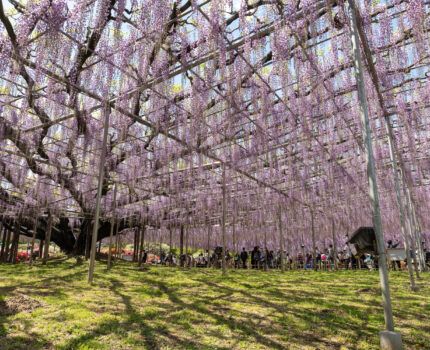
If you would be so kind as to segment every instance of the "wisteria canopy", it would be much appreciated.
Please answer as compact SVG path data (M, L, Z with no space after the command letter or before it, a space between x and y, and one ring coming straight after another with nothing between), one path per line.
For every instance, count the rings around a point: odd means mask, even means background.
M34 0L0 0L0 215L4 226L19 218L21 234L30 236L37 217L39 221L37 238L43 238L48 212L55 218L51 239L67 252L81 253L85 245L85 234L93 224L105 117L109 117L98 239L109 236L112 216L118 221L120 233L146 224L148 240L167 242L172 231L174 244L178 245L180 226L188 232L190 246L204 248L221 244L222 188L226 194L227 247L232 250L266 242L271 250L279 247L279 217L281 213L285 249L292 251L311 246L311 215L314 221L318 247L327 247L332 239L332 226L340 243L359 226L372 226L372 220L354 66L351 56L350 27L343 0ZM385 124L392 126L397 159L404 186L401 194L416 214L416 222L428 244L430 240L429 193L430 151L429 116L430 96L430 75L429 0L370 0L356 2L362 36L360 46L362 52L384 235L386 239L402 238Z

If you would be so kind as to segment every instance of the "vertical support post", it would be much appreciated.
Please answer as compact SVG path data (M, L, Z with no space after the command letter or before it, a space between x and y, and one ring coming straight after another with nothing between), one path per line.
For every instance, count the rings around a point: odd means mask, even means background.
M207 266L209 267L211 266L210 259L210 233L211 229L210 222L209 218L207 218L207 256Z
M226 167L224 163L223 162L222 173L222 275L225 276L226 272L226 262L225 258L226 250L225 243L226 245Z
M264 271L267 271L268 269L268 261L267 238L267 231L265 226L264 229L264 267L263 265ZM262 226L263 225L259 226L262 227Z
M232 223L232 230L233 246L233 258L235 255L237 250L236 249L236 239L235 230L236 226L235 219L235 212L233 212Z
M20 234L21 216L21 214L20 214L14 224L15 224L12 240L12 244L10 258L10 262L14 263L15 265L16 261L18 250Z
M189 226L190 228L189 223L186 227L185 232L185 251L186 259L186 263L188 263L189 244Z
M407 261L407 265L410 281L410 287L413 291L416 289L415 282L413 274L412 265L411 259L409 251L409 241L407 236L405 222L404 207L401 196L398 174L397 162L396 158L391 130L390 120L388 119L385 124L388 137L388 141L390 153L390 158L392 166L395 187L397 203L400 219L401 225L401 229L404 242L404 247L406 255Z
M338 256L337 249L337 241L335 235L335 221L333 216L332 219L332 231L333 249L333 256L334 268L337 272L338 269L337 262L337 254Z
M140 225L138 225L136 229L136 233L135 250L135 255L134 260L138 262L139 258L139 254L140 244L141 234Z
M365 32L362 27L359 10L355 8L355 19L357 26L357 30L362 42L363 46L364 55L368 65L369 72L375 86L378 97L379 103L383 113L385 122L385 126L387 134L390 154L390 159L392 167L396 194L397 204L399 212L401 227L407 259L407 266L410 277L411 285L411 289L415 289L415 284L409 251L409 242L407 236L405 222L404 207L401 195L398 174L398 170L395 147L395 138L392 127L390 117L384 105L383 97L379 85L378 76L373 62L372 55ZM400 164L400 168L402 168L402 164Z
M184 241L183 243L184 239L184 226L185 225L181 224L180 229L180 259L182 259L183 251Z
M32 239L31 243L30 256L29 267L31 268L33 265L33 256L35 240L37 231L38 221L38 217L36 216L34 225Z
M116 183L114 188L113 203L113 210L110 224L111 224L110 230L109 241L109 249L108 256L107 269L108 271L111 267L112 249L112 244L114 228L116 223L115 217L116 209L116 199L117 189L117 185Z
M85 227L85 260L88 260L90 257L90 230L91 220L89 220L87 225Z
M390 291L386 261L386 255L383 235L377 186L375 165L373 151L370 124L368 114L367 101L364 82L364 78L359 47L359 40L356 21L354 0L348 0L347 4L347 8L349 16L350 26L350 36L353 53L353 61L356 73L355 76L357 84L359 103L359 111L363 132L363 141L366 153L367 173L369 188L369 195L372 206L373 216L373 221L375 229L379 258L378 257L380 279L384 312L385 324L387 330L393 332L394 330L394 322L393 318Z
M161 257L162 251L162 232L160 229L160 234L159 249L159 254Z
M414 234L412 218L410 207L410 203L409 198L407 192L407 187L405 182L404 175L403 171L401 169L401 175L403 191L404 196L406 199L406 213L408 220L407 219L409 233L411 240L411 248L413 261L414 263L415 271L417 279L420 279L417 259L416 252L417 245L416 244L416 238ZM410 252L408 251L406 256L410 256Z
M136 247L136 243L138 235L138 230L137 232L135 227L134 231L133 246L132 262L135 262L136 260L136 251L137 251Z
M7 230L5 226L3 224L2 229L3 233L2 244L0 254L0 261L4 261L5 248L6 244Z
M311 218L311 223L312 239L313 257L313 266L315 271L317 271L318 268L316 258L317 260L316 251L316 245L315 234L314 215L313 209L310 210Z
M303 270L307 269L306 268L306 260L305 251L304 240L304 236L302 232L302 249L303 265Z
M117 258L121 257L120 256L118 249L119 251L119 237L118 233L119 229L119 223L118 218L116 218L115 233L115 257Z
M142 263L144 247L144 241L145 235L146 223L144 222L142 227L141 228L141 233L140 246L139 261L138 266L140 267Z
M427 270L425 261L425 257L422 242L422 237L421 230L416 212L414 203L412 200L411 193L409 187L406 188L409 204L410 202L410 207L415 230L414 231L416 239L417 244L418 256L420 260L420 264L422 267L422 271L426 271Z
M169 251L172 256L172 228L170 224L169 226Z
M6 262L8 261L8 257L10 252L10 247L11 230L7 230L7 234L5 248L5 255L3 261Z
M48 214L47 227L46 229L44 243L44 247L42 264L45 265L49 256L49 249L51 234L52 231L53 217L49 211Z
M92 240L90 258L90 262L88 276L88 283L92 285L94 272L95 262L96 248L98 228L99 224L100 208L101 196L103 184L104 176L104 168L106 152L107 137L108 137L109 122L110 106L107 104L105 107L105 115L104 128L103 141L100 162L99 166L98 187L96 201L95 218L93 228Z
M278 213L279 223L279 228L280 244L279 242L280 250L280 262L281 272L285 272L284 259L283 238L282 219L282 208L280 203L279 205Z
M44 240L40 239L39 242L39 258L41 259L43 256L43 250L44 244Z

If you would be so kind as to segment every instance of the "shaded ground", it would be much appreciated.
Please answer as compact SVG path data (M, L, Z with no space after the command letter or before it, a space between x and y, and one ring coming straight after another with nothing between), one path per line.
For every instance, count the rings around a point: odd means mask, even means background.
M87 263L76 265L74 260L52 261L46 266L37 266L30 270L25 264L0 265L0 303L7 305L15 298L23 298L22 304L32 305L5 315L0 313L0 349L244 349L378 349L378 331L384 328L377 272L331 272L295 271L282 274L278 271L230 271L227 277L220 277L220 271L199 269L191 270L163 267L140 270L130 263L119 263L108 273L103 265L98 263L93 287L87 285ZM430 274L425 274L419 283L421 290L417 293L407 292L407 274L393 271L390 276L396 327L402 334L407 349L430 349Z

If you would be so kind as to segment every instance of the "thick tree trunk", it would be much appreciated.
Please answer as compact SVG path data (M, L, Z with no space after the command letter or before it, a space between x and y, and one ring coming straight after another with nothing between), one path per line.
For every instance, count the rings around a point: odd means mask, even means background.
M66 218L61 218L59 222L55 226L55 230L52 228L50 240L60 247L61 250L67 254L78 255L84 255L86 250L86 240L91 239L92 233L91 235L92 222L87 219L83 221L80 228L80 232L76 239L72 229L69 225L69 220ZM27 218L21 218L20 235L32 238L35 221ZM47 228L47 220L39 217L35 239L44 241ZM110 219L104 222L100 222L98 233L98 239L102 240L102 239L109 237L111 224ZM5 218L1 218L2 223L6 230L6 241L9 236L9 244L12 242L14 227L12 222L8 222ZM119 232L127 228L131 228L130 223L126 220L117 220L118 228ZM5 252L8 246L5 240L4 248ZM41 243L40 251L43 252L43 244ZM8 257L10 254L10 249L8 249ZM88 229L90 234L87 235Z
M14 262L13 256L14 258L15 244L15 239L16 235L14 231L13 233L11 233L12 238L11 241L11 246L9 252L8 262L10 263Z
M6 227L1 228L3 229L3 234L2 245L1 249L0 256L1 261L4 261L5 259L6 242L7 234L8 231L7 231Z
M14 248L13 253L12 260L14 264L17 262L17 256L19 248L19 242L20 236L19 231L17 231L15 237Z

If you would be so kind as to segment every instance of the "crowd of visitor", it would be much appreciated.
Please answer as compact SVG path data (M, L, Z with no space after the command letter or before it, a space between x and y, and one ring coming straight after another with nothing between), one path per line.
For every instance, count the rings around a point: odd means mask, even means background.
M363 254L360 256L354 256L348 246L346 246L338 252L336 256L332 245L327 248L322 250L316 248L315 258L312 252L305 253L303 245L302 250L293 256L284 250L282 256L284 260L284 266L288 268L303 269L320 269L327 270L339 268L350 269L378 269L378 256L370 254ZM240 252L232 253L228 250L225 251L225 256L226 266L230 268L243 269L279 269L281 266L281 250L276 251L265 249L255 246L252 250L248 251L244 246ZM150 261L148 259L148 253L144 250L143 257L143 263L150 263L174 266L178 265L185 267L213 267L218 268L222 266L222 247L216 247L212 252L206 251L194 255L187 253L176 255L170 252L166 255L163 251L159 256L153 255ZM400 269L405 267L405 262L401 261L397 261L390 266ZM395 248L399 246L400 242L393 243L391 240L387 242L387 248ZM426 263L430 265L430 252L425 251L426 259ZM410 252L412 258L415 256Z

